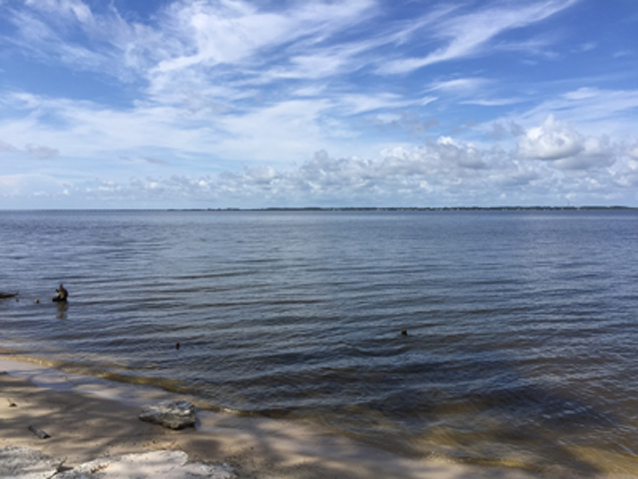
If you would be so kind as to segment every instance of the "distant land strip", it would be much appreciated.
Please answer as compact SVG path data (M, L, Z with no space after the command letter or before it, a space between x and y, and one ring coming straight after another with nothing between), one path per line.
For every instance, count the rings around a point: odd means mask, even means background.
M90 208L82 209L71 208L67 209L0 209L0 211L13 212L27 211L52 213L57 212L80 211L90 212L107 211L149 212L156 211L162 211L177 212L182 211L205 212L230 212L234 211L241 212L277 212L289 211L293 212L314 211L326 212L333 211L360 211L364 212L383 211L395 212L408 211L422 212L469 211L578 211L582 210L591 211L595 210L604 211L622 210L627 211L638 211L638 207L620 206L494 206L490 207L470 206L461 206L453 207L447 206L445 207L280 207L246 208L233 207L205 208L102 208L94 209Z
M468 206L461 206L457 207L276 207L254 208L201 208L179 209L168 209L168 211L548 211L560 211L565 210L569 211L588 210L638 210L638 207L618 206L498 206L490 207Z

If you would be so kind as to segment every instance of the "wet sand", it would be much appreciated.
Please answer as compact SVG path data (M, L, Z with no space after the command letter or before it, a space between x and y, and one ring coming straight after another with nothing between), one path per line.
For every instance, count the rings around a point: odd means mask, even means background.
M287 478L304 479L329 478L360 479L364 478L447 479L491 478L514 479L530 479L537 476L518 470L485 468L452 463L444 460L412 460L357 443L347 438L326 434L314 427L278 420L237 416L230 414L200 411L198 428L175 431L137 420L142 404L153 404L170 396L155 389L120 384L74 375L28 363L0 359L0 447L15 446L31 448L57 458L65 459L64 466L71 468L100 457L160 450L178 450L186 452L191 460L215 464L229 463L240 478ZM49 439L40 439L28 429L31 424L51 435Z

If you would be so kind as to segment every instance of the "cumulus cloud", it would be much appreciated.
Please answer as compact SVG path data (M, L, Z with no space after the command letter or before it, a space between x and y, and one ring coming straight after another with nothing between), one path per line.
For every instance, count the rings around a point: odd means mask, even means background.
M531 128L527 130L519 141L519 152L523 157L540 159L541 160L555 160L565 158L572 157L580 153L583 149L583 138L577 133L564 124L555 120L553 115L550 115L541 126Z
M609 139L605 137L600 138L586 137L577 132L567 124L556 120L553 115L549 115L545 121L540 126L527 129L519 139L518 152L521 157L553 162L554 166L560 169L586 169L611 165L616 157L615 149L610 143Z
M464 195L491 195L488 184L492 181L499 181L507 187L506 177L512 176L512 183L520 186L532 180L532 176L523 177L519 167L509 162L507 153L497 149L482 150L473 145L455 141L447 137L442 137L418 148L396 147L382 151L377 159L366 159L358 157L334 158L325 151L319 151L310 159L295 169L279 169L272 166L247 167L240 173L225 172L214 178L197 178L177 177L137 180L128 187L154 195L188 196L213 201L221 200L266 205L283 204L292 200L302 204L349 204L360 202L419 204L425 196L434 196L438 201Z
M593 199L609 201L618 195L619 188L628 191L638 185L638 160L626 155L614 164L603 168L575 170L568 162L594 161L597 155L605 156L609 145L603 140L584 139L581 155L549 161L521 157L517 151L508 151L498 147L487 147L443 136L429 140L419 147L395 146L384 149L374 158L362 158L357 156L335 157L322 150L297 167L265 165L244 167L241 171L227 171L213 176L180 174L161 176L138 176L128 180L103 179L96 181L76 181L73 185L52 183L44 190L41 180L33 189L28 187L31 179L17 175L11 178L5 177L7 185L21 184L21 191L43 191L51 198L66 198L74 204L86 200L87 204L99 204L120 207L132 204L159 207L201 206L211 207L326 206L402 206L498 205L513 197L514 204L555 204L562 202L568 195L572 202L582 201L591 204Z

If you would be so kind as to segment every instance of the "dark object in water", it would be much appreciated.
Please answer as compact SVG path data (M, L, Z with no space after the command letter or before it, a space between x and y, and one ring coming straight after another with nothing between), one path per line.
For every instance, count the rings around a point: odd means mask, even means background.
M68 292L63 286L63 284L60 284L59 288L57 290L56 288L57 296L52 299L52 301L57 302L67 302Z
M178 350L180 349L180 344L178 341L175 346L175 349Z
M408 329L402 329L401 334L401 335L406 336L408 335L407 330Z
M0 292L0 299L5 299L15 297L19 294L17 293L10 293Z
M30 431L39 437L39 438L44 439L50 438L51 436L42 430L34 426L30 425L31 426L28 426L29 431Z

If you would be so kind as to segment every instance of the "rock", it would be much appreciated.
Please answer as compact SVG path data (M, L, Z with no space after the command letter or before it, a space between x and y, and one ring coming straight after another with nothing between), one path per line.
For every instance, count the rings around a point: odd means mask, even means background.
M19 447L6 447L0 449L0 477L4 478L23 479L47 479L57 474L61 467L64 460L56 459L35 450Z
M35 450L18 447L0 448L0 477L16 479L104 479L237 479L237 475L229 465L212 465L201 463L189 463L187 453L180 451L155 451L147 453L135 454L101 458L85 463L71 470L62 466L63 460L53 458Z
M144 407L139 416L140 420L157 424L173 429L182 429L188 427L194 427L197 421L195 409L194 405L188 401L172 401Z
M187 454L182 451L154 451L152 452L100 458L83 464L69 471L55 475L55 479L89 479L93 478L110 479L195 479L201 478L214 479L236 479L237 475L229 465L210 465L202 463L189 463Z

